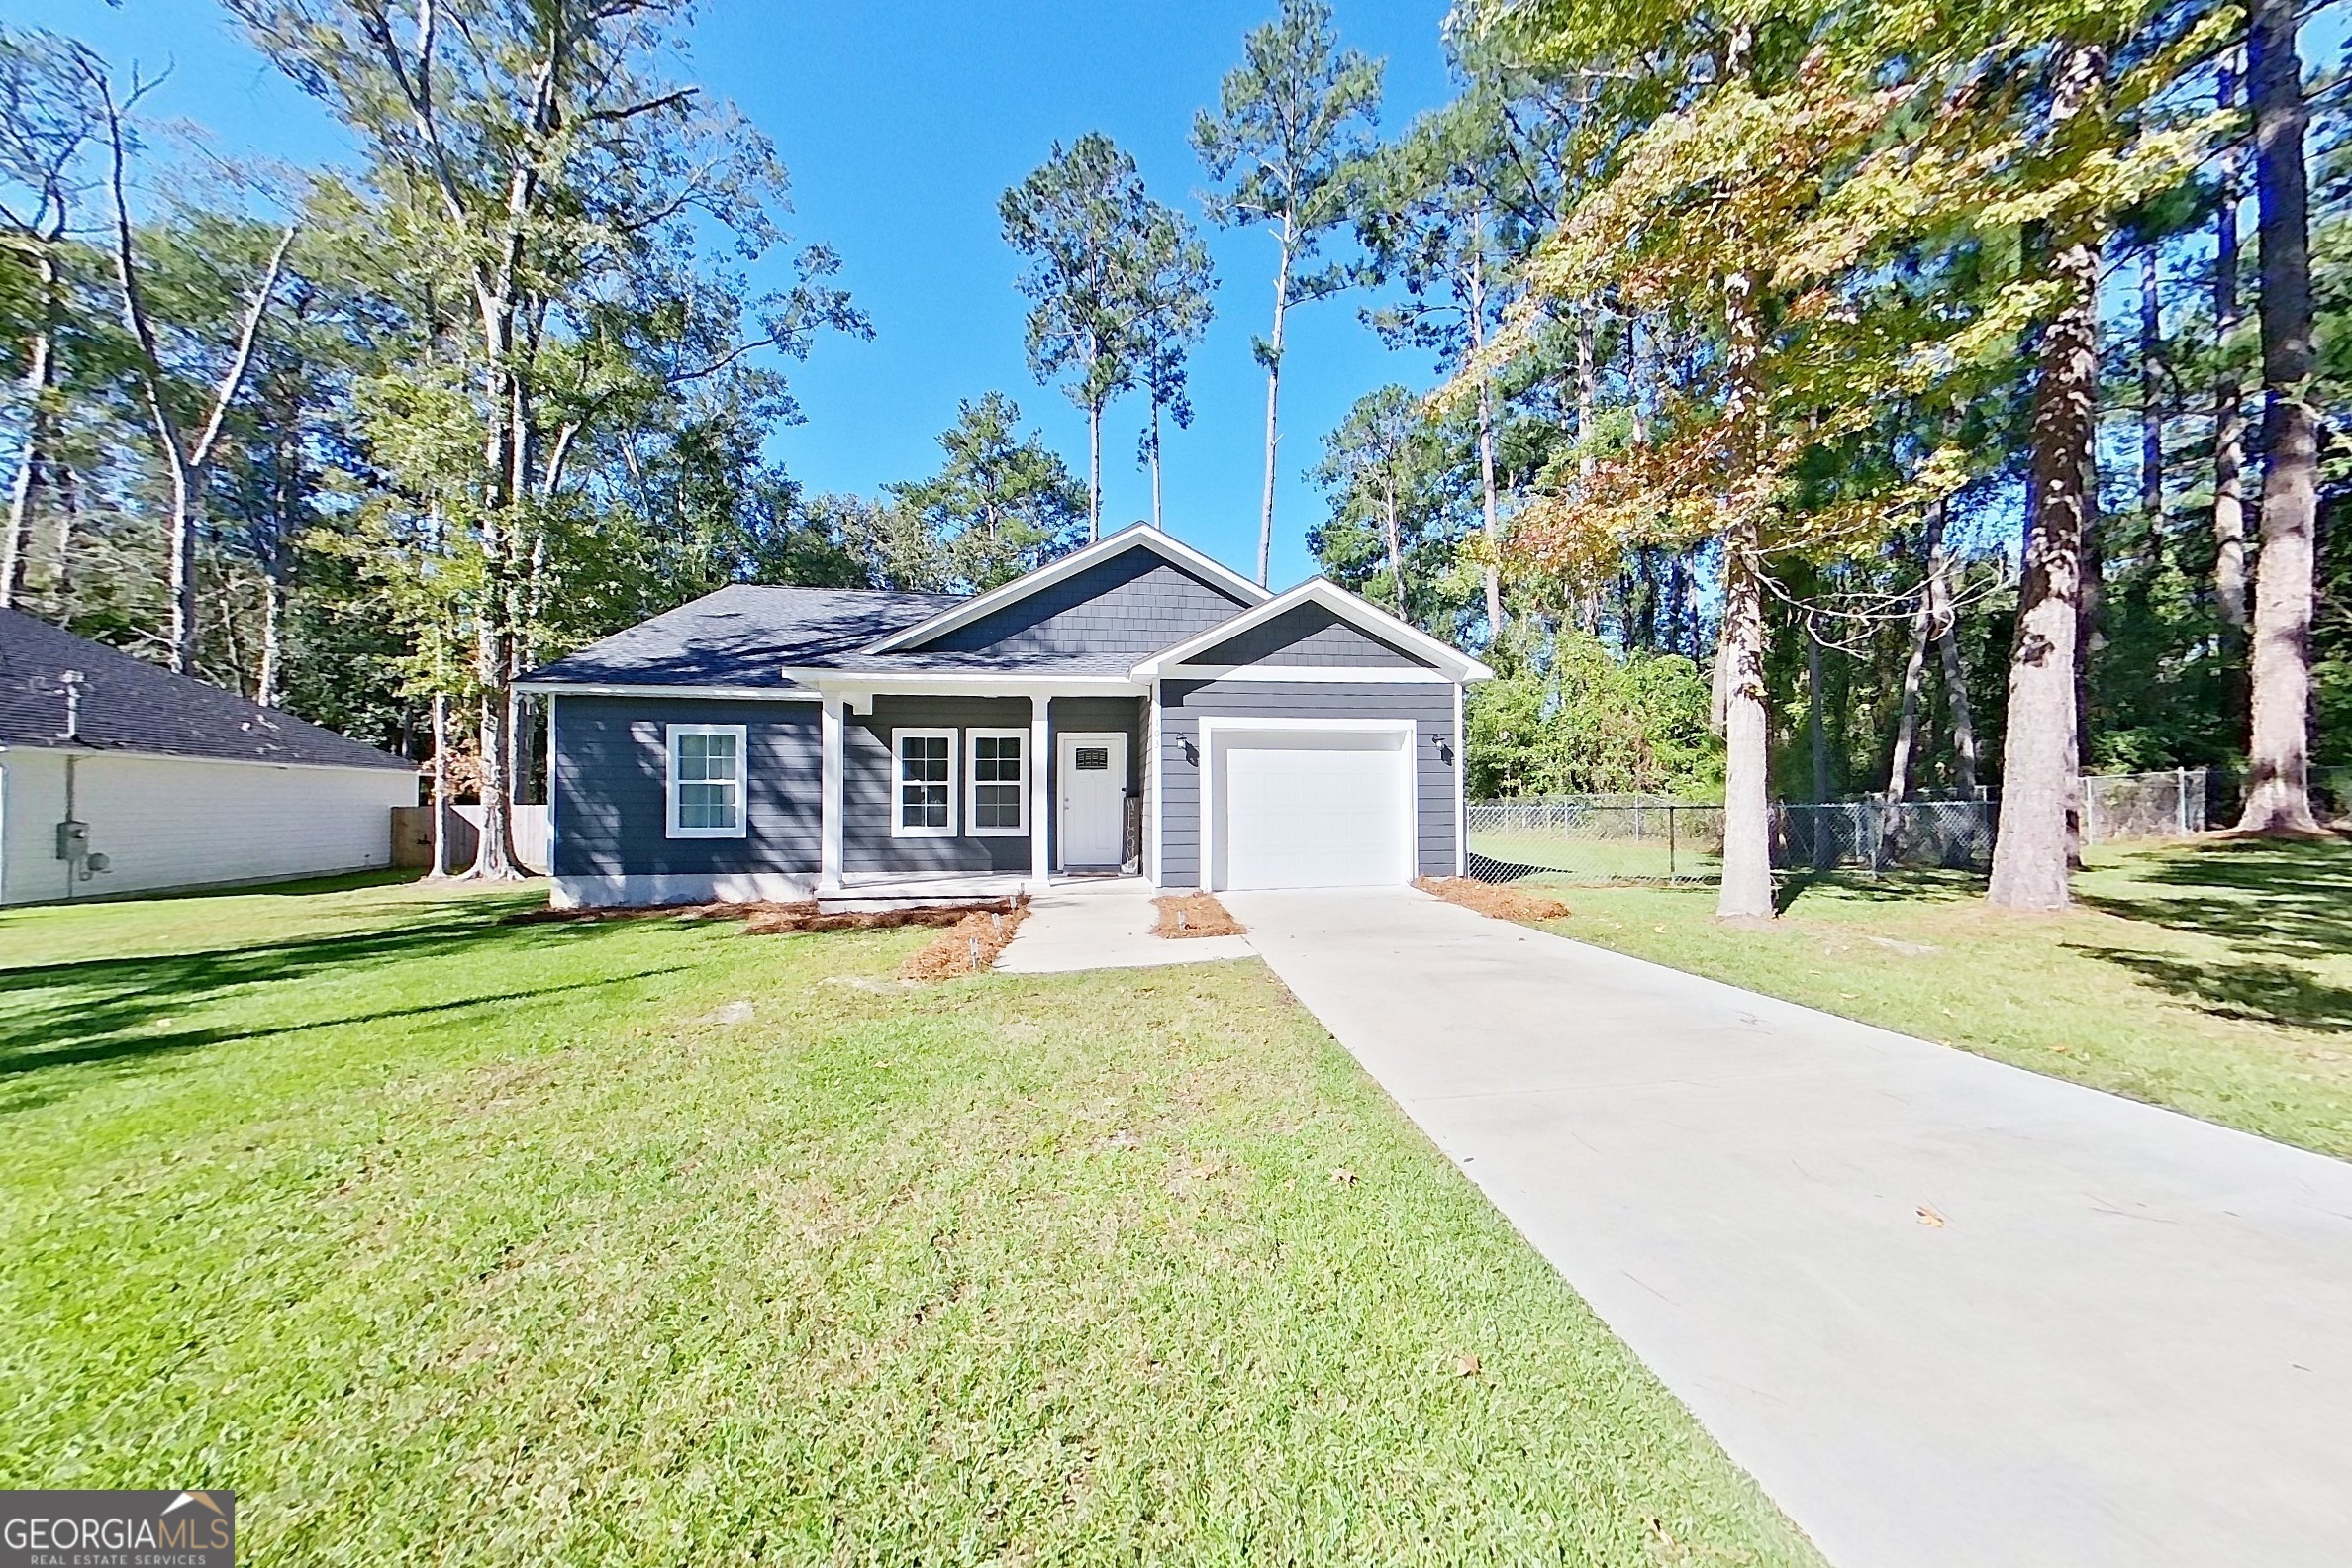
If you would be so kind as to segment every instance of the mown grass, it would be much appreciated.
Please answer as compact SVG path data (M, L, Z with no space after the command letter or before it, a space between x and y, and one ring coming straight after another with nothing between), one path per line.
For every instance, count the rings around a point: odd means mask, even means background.
M712 922L500 925L529 895L376 886L9 913L0 929L0 1487L227 1486L239 1491L243 1555L266 1563L452 1562L1816 1562L1810 1548L1561 1282L1256 963L1045 979L983 976L916 990L885 980L928 931L751 937Z
M2218 838L2178 845L2097 853L2077 882L2080 909L2062 916L2015 916L1986 908L1979 878L1938 873L1802 880L1784 886L1785 915L1768 926L1714 921L1715 889L1553 888L1574 913L1549 927L1562 933L2330 1154L2352 1158L2352 842L2273 843Z

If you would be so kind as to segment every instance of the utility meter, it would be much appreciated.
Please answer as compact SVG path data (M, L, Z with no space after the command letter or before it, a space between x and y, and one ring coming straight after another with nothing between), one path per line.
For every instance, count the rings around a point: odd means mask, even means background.
M67 861L78 861L89 853L89 824L69 819L56 824L56 858Z

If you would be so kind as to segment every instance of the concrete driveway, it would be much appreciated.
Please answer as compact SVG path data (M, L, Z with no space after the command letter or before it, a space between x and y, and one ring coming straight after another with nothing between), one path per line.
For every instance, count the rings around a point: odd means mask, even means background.
M2352 1559L2352 1165L1479 916L1402 891L1225 896L1264 959L1830 1556L1845 1566L2339 1564Z

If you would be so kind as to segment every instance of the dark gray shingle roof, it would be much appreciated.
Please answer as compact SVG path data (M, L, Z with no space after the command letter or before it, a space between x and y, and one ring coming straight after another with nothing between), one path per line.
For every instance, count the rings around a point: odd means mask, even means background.
M849 652L803 661L802 667L861 674L889 675L909 672L1126 676L1136 661L1131 654L1011 650L939 651L922 649L880 654Z
M13 610L0 610L0 744L44 748L83 748L230 760L413 770L416 764L209 684L174 673ZM64 673L71 669L83 674L77 736L64 739L66 714Z
M536 684L699 685L792 688L780 671L786 665L814 665L833 661L883 637L936 615L957 601L950 595L868 590L739 585L727 587L617 634L530 673L527 679Z

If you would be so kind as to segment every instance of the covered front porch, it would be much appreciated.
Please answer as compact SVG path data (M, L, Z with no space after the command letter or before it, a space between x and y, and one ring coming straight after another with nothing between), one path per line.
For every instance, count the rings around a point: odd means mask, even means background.
M1024 681L977 674L934 674L853 685L838 672L794 671L820 693L819 875L814 893L827 909L871 909L1034 895L1062 882L1141 874L1150 862L1149 781L1154 725L1148 688L1116 676L1075 676Z

